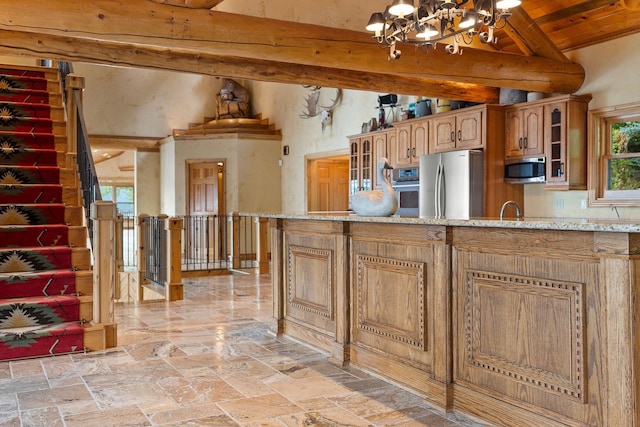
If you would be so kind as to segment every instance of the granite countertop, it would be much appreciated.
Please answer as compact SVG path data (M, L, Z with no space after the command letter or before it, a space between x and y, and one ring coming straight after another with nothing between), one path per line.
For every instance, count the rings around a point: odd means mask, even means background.
M554 230L640 233L640 221L636 220L610 219L576 218L524 218L520 220L510 219L501 220L496 218L446 219L393 216L387 217L374 217L360 216L347 212L328 212L324 213L242 213L242 215L258 216L268 218L338 221L387 223L398 224L416 224L431 225L477 227Z

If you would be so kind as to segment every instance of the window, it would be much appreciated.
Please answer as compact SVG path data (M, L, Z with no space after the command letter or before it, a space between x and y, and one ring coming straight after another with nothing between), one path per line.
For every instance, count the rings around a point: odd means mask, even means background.
M589 163L591 174L589 181L589 197L591 205L600 206L640 206L640 104L636 103L623 106L613 107L591 111L589 116L590 120L590 142Z
M134 190L133 186L115 185L101 185L100 189L103 201L114 201L116 204L117 212L127 216L134 216Z

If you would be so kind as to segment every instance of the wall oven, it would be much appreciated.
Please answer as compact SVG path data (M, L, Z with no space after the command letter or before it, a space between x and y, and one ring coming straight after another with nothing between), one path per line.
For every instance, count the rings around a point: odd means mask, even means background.
M392 184L398 198L398 209L396 212L396 216L419 217L419 192L420 188L419 183L419 168L417 167L398 168L394 168L392 172Z

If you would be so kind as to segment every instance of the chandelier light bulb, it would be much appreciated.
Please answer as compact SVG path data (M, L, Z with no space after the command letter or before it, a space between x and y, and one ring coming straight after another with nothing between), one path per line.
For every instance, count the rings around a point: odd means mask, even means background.
M394 1L388 10L391 14L400 17L398 18L403 18L407 15L409 15L413 13L415 9L412 0L394 0Z
M471 28L476 25L477 20L477 16L476 12L470 11L468 11L462 18L459 24L459 27L462 28L466 29Z
M372 14L366 27L367 31L375 32L376 34L381 33L384 28L385 21L382 13L377 12Z
M426 39L424 40L429 40L433 37L439 36L439 32L434 26L429 24L430 25L425 25L422 31L419 31L416 35L417 38Z

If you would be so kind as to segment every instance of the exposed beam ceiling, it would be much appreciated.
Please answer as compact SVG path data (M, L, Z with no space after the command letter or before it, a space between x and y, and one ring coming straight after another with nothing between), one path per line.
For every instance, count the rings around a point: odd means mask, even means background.
M571 93L577 91L584 81L584 71L581 66L567 61L546 44L542 49L531 48L534 53L553 57L519 55L465 48L462 55L450 56L440 48L426 53L411 46L398 46L403 52L400 61L386 62L386 51L378 48L368 34L360 32L183 7L174 7L148 0L73 2L66 0L0 0L0 52L66 60L173 70L274 82L308 84L383 92L423 95L486 102L497 102L497 87L505 87L533 91ZM522 35L527 31L517 26L530 25L530 19L521 16L521 22L515 21L513 31Z

